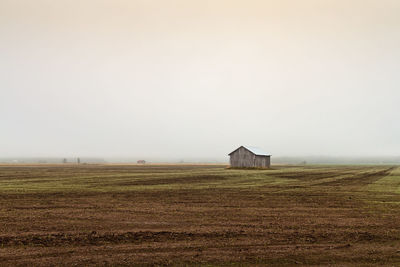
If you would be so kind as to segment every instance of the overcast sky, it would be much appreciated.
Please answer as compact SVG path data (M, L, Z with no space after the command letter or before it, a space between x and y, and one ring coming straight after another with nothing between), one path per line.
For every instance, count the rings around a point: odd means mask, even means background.
M183 158L188 157L223 158L240 144L258 146L277 156L323 155L346 156L400 155L400 0L182 0L0 0L0 157L21 156L77 156Z

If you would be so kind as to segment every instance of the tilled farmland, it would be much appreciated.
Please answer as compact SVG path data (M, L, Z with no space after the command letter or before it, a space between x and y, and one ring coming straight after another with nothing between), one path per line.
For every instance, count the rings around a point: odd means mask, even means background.
M334 265L338 266L383 265L395 266L400 264L400 168L391 166L275 166L269 170L251 170L229 169L225 166L211 165L68 165L0 165L0 266L95 265L296 265Z

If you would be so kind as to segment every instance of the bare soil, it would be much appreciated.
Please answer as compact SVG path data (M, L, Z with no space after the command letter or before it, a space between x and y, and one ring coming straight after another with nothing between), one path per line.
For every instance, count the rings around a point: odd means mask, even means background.
M186 165L144 166L84 165L76 166L0 166L0 266L97 265L113 265L266 265L371 266L375 265L400 266L400 218L399 169L391 166L336 166L280 167L273 170L229 170L222 166L192 166Z

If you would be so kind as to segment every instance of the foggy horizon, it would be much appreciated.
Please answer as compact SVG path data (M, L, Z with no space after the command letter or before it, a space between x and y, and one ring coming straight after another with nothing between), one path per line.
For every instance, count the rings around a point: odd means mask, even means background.
M400 126L398 122L400 91L400 1L390 0L321 1L317 0L289 1L231 1L225 0L203 1L171 1L113 0L56 1L1 0L0 8L0 158L25 157L67 157L189 159L228 159L227 155L241 145L258 146L278 158L287 157L400 157Z

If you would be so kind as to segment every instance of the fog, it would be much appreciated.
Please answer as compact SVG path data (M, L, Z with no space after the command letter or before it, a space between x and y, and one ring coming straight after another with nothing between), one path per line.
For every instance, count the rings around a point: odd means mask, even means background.
M396 0L301 0L258 1L214 0L191 1L185 0L57 0L0 0L0 157L68 157L141 158L153 160L184 159L210 159L225 160L228 153L241 145L259 146L276 157L325 156L342 157L400 156L400 86L400 2Z

